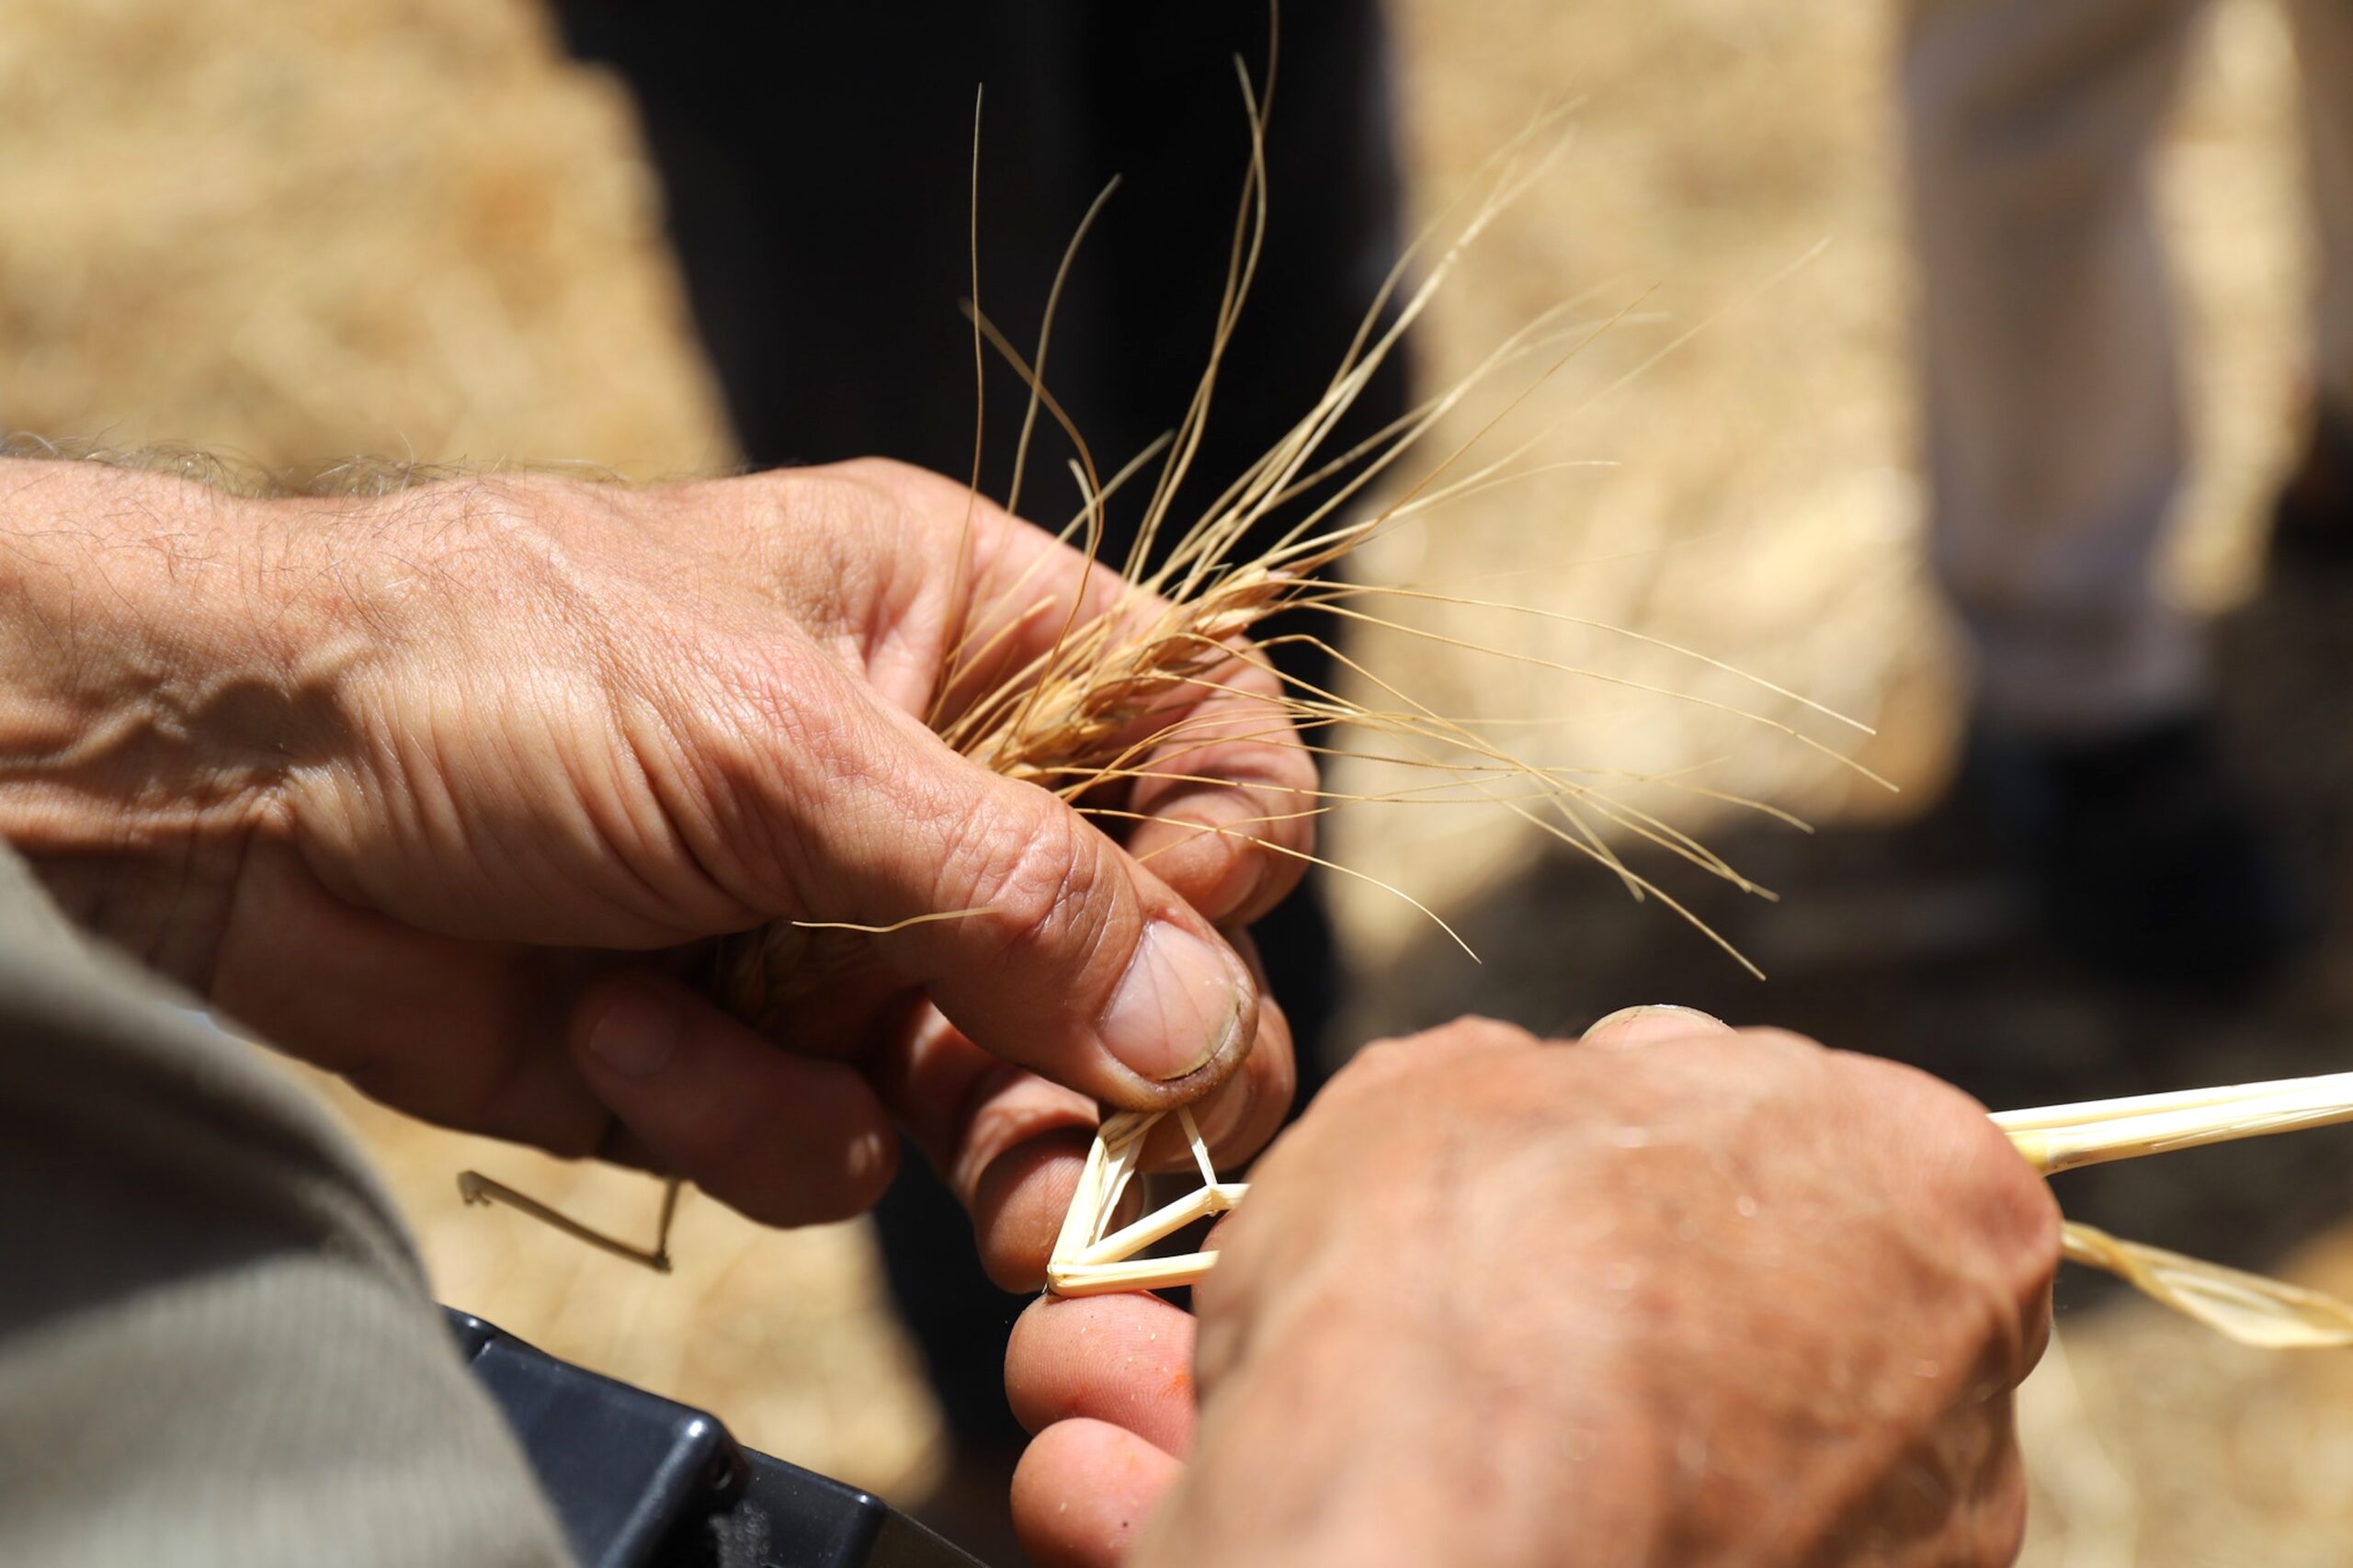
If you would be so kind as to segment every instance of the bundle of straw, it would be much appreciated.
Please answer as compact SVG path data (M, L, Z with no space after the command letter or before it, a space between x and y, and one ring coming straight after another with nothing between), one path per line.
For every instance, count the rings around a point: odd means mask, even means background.
M1215 783L1184 772L1186 755L1236 735L1232 716L1213 733L1187 713L1239 658L1268 668L1279 687L1249 733L1290 728L1320 756L1351 756L1332 736L1343 725L1381 736L1384 759L1428 770L1437 782L1377 800L1472 800L1504 809L1681 915L1745 966L1748 961L1617 854L1599 824L1624 831L1750 892L1764 892L1694 839L1581 774L1533 766L1471 727L1412 699L1310 631L1291 631L1250 647L1253 630L1285 612L1319 611L1334 625L1373 624L1451 644L1455 640L1385 619L1362 606L1378 594L1518 611L1455 596L1347 583L1326 570L1373 536L1461 497L1563 465L1523 461L1551 433L1544 430L1496 454L1476 450L1500 422L1625 312L1579 319L1566 300L1501 341L1461 380L1347 450L1329 450L1336 429L1471 248L1565 145L1565 108L1541 116L1489 159L1474 189L1439 213L1392 266L1322 394L1280 439L1186 524L1173 513L1199 448L1217 381L1258 263L1267 213L1265 112L1274 74L1263 97L1236 60L1252 140L1222 296L1199 381L1176 428L1106 479L1042 374L1054 311L1074 257L1112 187L1086 213L1052 285L1034 352L1025 357L972 302L976 373L983 345L995 350L1029 388L1006 511L1018 513L1031 437L1042 410L1071 441L1080 506L1060 535L1097 557L1112 500L1157 463L1122 573L1126 599L1090 619L1048 596L973 608L973 622L1062 625L1052 648L972 698L972 673L1002 652L1003 636L954 648L927 722L957 750L997 772L1047 788L1101 821L1131 816L1105 793L1149 778ZM756 1028L774 1025L801 998L860 961L862 932L779 922L731 942L721 955L717 989ZM1400 466L1474 391L1510 372L1522 379L1498 413L1410 480ZM1376 707L1274 668L1267 651L1285 642L1316 647L1395 706ZM1877 780L1841 751L1760 711L1523 655L1501 655L1675 698L1768 727ZM1772 682L1631 631L1547 615L1677 653L1839 723L1867 728ZM1300 814L1317 815L1369 799L1321 791ZM1620 385L1705 329L1702 321L1617 381ZM1265 846L1354 877L1352 869L1272 843ZM1380 883L1449 932L1446 923L1409 894ZM1248 822L1210 831L1251 838ZM1757 802L1714 796L1790 820Z
M2046 1175L2080 1166L2353 1121L2353 1073L2094 1101L1995 1114L1994 1119L2032 1165ZM2265 1347L2353 1346L2353 1308L2324 1294L2112 1236L2092 1226L2070 1221L2063 1234L2068 1258L2118 1275L2148 1296L2240 1342Z
M1992 1119L2028 1162L2045 1176L2078 1166L2353 1121L2353 1073L1996 1112ZM1149 1259L1134 1256L1198 1219L1228 1211L1247 1195L1246 1185L1219 1182L1190 1114L1179 1113L1204 1181L1200 1189L1114 1232L1111 1225L1154 1117L1131 1115L1109 1119L1098 1136L1049 1267L1049 1289L1065 1296L1195 1284L1216 1266L1214 1251ZM2156 1301L2243 1344L2268 1348L2353 1346L2353 1308L2325 1294L2117 1237L2090 1225L2069 1221L2062 1233L2065 1257L2116 1275Z
M1029 391L1006 510L1017 513L1031 436L1042 410L1072 441L1081 506L1062 533L1097 557L1112 497L1157 460L1117 604L1091 619L1051 597L974 608L975 625L996 619L1008 632L952 649L928 722L950 745L992 770L1046 788L1097 819L1128 820L1116 788L1152 778L1216 784L1184 769L1187 754L1236 736L1230 714L1212 731L1193 715L1197 697L1241 660L1264 661L1245 639L1279 612L1318 609L1337 621L1390 624L1358 607L1364 595L1442 596L1347 585L1325 571L1379 531L1461 496L1539 470L1521 461L1543 437L1471 460L1495 417L1377 506L1351 511L1476 388L1507 369L1535 365L1507 413L1614 320L1575 324L1565 301L1502 341L1462 380L1346 451L1326 450L1336 427L1472 245L1558 153L1562 114L1542 117L1490 159L1474 195L1438 215L1392 268L1322 395L1280 440L1185 526L1172 514L1200 443L1216 382L1258 263L1266 220L1265 118L1265 96L1237 61L1252 142L1222 295L1201 379L1176 429L1106 479L1042 376L1053 312L1077 249L1112 191L1097 198L1064 255L1033 353L1025 358L989 320L972 301L977 381L988 346L1014 368ZM1329 733L1343 724L1369 730L1441 780L1418 799L1449 790L1502 807L1691 919L1681 904L1620 860L1595 824L1605 821L1751 892L1763 892L1694 839L1574 776L1530 766L1470 728L1414 701L1310 633L1294 632L1398 704L1380 710L1282 673L1252 734L1293 728L1317 755L1340 756ZM1995 1119L2040 1172L2353 1119L2353 1074L2007 1112ZM1198 1191L1118 1230L1112 1225L1156 1116L1120 1113L1104 1120L1050 1264L1050 1289L1067 1294L1189 1284L1215 1265L1215 1254L1138 1257L1188 1223L1233 1209L1247 1187L1219 1181L1189 1112L1178 1111L1202 1179ZM2324 1296L2068 1224L2066 1256L2122 1276L2152 1297L2247 1343L2268 1346L2353 1344L2353 1311ZM871 928L779 921L722 945L716 988L755 1028L775 1028L800 1000L867 960ZM1041 619L1061 628L1049 651L1000 678L978 680L1011 629ZM663 1241L642 1250L589 1233L586 1239L664 1267ZM1819 741L1761 714L1728 709L1856 766ZM468 1198L520 1198L470 1174ZM1770 682L1756 687L1831 718L1842 717ZM1360 801L1318 791L1304 815ZM1355 874L1284 845L1264 847ZM1205 830L1255 838L1248 823ZM1433 911L1391 888L1456 937ZM1714 669L1754 679L1714 660L1689 655ZM582 1228L520 1201L577 1234Z
M1603 830L1613 826L1754 893L1765 892L1688 835L1619 798L1593 775L1534 767L1476 730L1415 700L1309 631L1249 641L1272 616L1311 610L1338 624L1395 625L1362 607L1374 595L1484 604L1431 593L1347 583L1328 570L1372 536L1461 497L1545 469L1525 460L1549 430L1493 454L1477 450L1498 424L1623 313L1577 319L1568 300L1500 341L1461 380L1345 449L1332 450L1340 424L1473 245L1565 145L1566 109L1542 115L1490 157L1472 189L1439 212L1391 268L1321 394L1277 443L1186 522L1176 510L1203 439L1213 394L1259 262L1267 210L1264 134L1275 62L1263 93L1236 60L1251 147L1231 240L1223 291L1195 392L1174 429L1106 477L1043 375L1054 311L1075 256L1113 187L1085 214L1051 288L1035 347L1025 357L978 306L976 244L972 321L978 399L987 348L1009 364L1029 392L1005 510L1018 516L1032 437L1042 412L1071 442L1080 505L1059 536L1098 559L1109 505L1150 472L1132 546L1120 568L1126 593L1096 614L1025 582L971 609L968 624L1005 630L952 642L926 722L958 752L1004 776L1035 784L1114 828L1135 817L1121 802L1123 788L1152 779L1217 785L1186 769L1188 758L1216 744L1290 731L1319 757L1354 756L1334 736L1345 725L1381 737L1382 758L1428 770L1436 782L1372 798L1310 790L1298 817L1370 802L1465 800L1501 809L1610 870L1636 897L1653 896L1748 964L1669 894L1622 860ZM874 962L871 937L886 928L780 920L721 943L711 983L722 1003L756 1029L777 1030L803 1000ZM1509 373L1520 381L1498 413L1409 478L1402 466L1476 390ZM496 1181L468 1172L460 1181L469 1201L504 1200L622 1256L665 1267L666 1221L649 1248L591 1233ZM1274 665L1267 651L1287 642L1316 647L1378 693L1383 707L1312 684ZM1212 721L1195 710L1245 659L1269 673L1275 688L1255 713L1233 701ZM1871 777L1836 748L1766 714L1669 687L1638 687L1763 724ZM1350 876L1355 870L1251 832L1263 819L1203 828ZM1006 638L1034 624L1059 629L1047 653L1004 671ZM1668 649L1821 715L1853 723L1793 692L1684 649ZM1470 953L1454 929L1409 892L1375 881L1434 922ZM1703 321L1618 380L1620 384L1705 328ZM1658 649L1668 645L1637 632L1576 620ZM1571 676L1597 673L1513 654ZM960 918L982 911L913 915L912 920Z

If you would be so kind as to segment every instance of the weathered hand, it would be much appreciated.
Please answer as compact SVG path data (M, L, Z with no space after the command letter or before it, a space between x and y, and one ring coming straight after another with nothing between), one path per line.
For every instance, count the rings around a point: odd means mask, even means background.
M1141 1108L1188 1097L1233 1073L1211 1116L1236 1151L1267 1136L1290 1090L1287 1040L1259 1028L1259 987L1219 928L1262 914L1294 881L1296 860L1210 831L1247 816L1275 844L1304 846L1294 792L1313 780L1303 749L1258 713L1170 766L1241 790L1147 780L1116 803L1150 816L1120 847L1046 790L996 777L950 752L922 722L1020 668L1059 633L1074 597L1083 617L1123 612L1117 576L939 478L881 462L639 490L536 477L474 477L364 500L243 500L171 478L74 463L0 462L0 587L16 604L0 633L0 832L33 860L69 910L269 1039L423 1116L574 1153L600 1153L677 1170L758 1217L788 1222L841 1215L870 1202L891 1174L894 1112L978 1206L993 1265L1010 1281L1035 1273L1097 1099ZM881 925L973 909L883 936L768 1042L729 1020L702 996L714 937L777 919ZM1199 708L1256 704L1272 676L1239 662ZM940 689L957 648L987 651L981 668Z
M1156 1297L1040 1301L1017 1327L1006 1378L1016 1411L1038 1435L1015 1483L1016 1523L1046 1564L1171 1563L1998 1563L2016 1552L2024 1505L2009 1396L2043 1346L2058 1220L2047 1191L1975 1104L1922 1074L1769 1031L1732 1032L1695 1015L1660 1009L1608 1025L1580 1045L1541 1045L1519 1029L1474 1019L1367 1051L1257 1165L1249 1198L1219 1232L1219 1269L1198 1290L1199 1324Z

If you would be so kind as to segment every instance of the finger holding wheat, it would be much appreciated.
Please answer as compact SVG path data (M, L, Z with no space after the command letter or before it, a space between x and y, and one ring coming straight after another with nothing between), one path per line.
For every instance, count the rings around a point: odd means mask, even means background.
M1278 640L1313 642L1357 677L1349 691L1324 689L1281 672L1245 639L1282 612L1320 612L1332 625L1391 624L1367 603L1456 596L1347 585L1328 571L1353 549L1453 499L1526 477L1544 432L1489 449L1488 437L1614 318L1579 319L1573 301L1508 335L1467 375L1374 435L1336 452L1325 445L1339 421L1467 252L1558 152L1562 116L1542 116L1493 157L1475 188L1436 218L1376 293L1355 343L1292 430L1195 515L1176 512L1256 264L1267 213L1260 102L1243 76L1254 150L1234 228L1225 294L1197 395L1169 435L1105 475L1041 374L1051 319L1025 355L972 302L976 354L994 348L1026 385L1022 452L1042 416L1069 438L1077 506L1063 533L1063 563L1085 562L1076 581L1026 547L1010 565L982 552L963 610L936 650L937 670L901 697L960 757L997 778L1040 790L1124 836L1145 878L1158 862L1212 918L1246 918L1276 899L1300 863L1327 864L1309 848L1314 819L1343 807L1467 801L1514 816L1679 914L1684 906L1620 849L1639 841L1755 893L1761 890L1689 835L1621 798L1604 777L1529 764L1480 726L1448 718L1347 657L1317 631L1284 631ZM1290 1076L1281 1052L1242 1071L1239 1094L1162 1121L1243 1058L1256 1004L1189 1017L1175 1032L1214 1035L1206 1061L1190 1046L1164 1064L1199 1083L1090 1078L1049 1042L1071 1030L1066 997L1017 999L995 1028L961 1028L903 998L926 963L905 954L997 939L1007 912L978 899L934 896L931 909L835 920L784 918L720 946L714 987L732 1011L774 1040L805 1051L814 1040L862 1038L889 1107L985 1220L983 1245L998 1279L1072 1294L1186 1284L1207 1274L1214 1253L1151 1259L1137 1253L1240 1201L1245 1188L1217 1177L1217 1158L1264 1141ZM2190 1263L2079 1230L2070 1256L2115 1271L2225 1331L2275 1344L2336 1334L2284 1287L2176 1290ZM1321 789L1300 767L1306 756L1361 755L1347 730L1431 782L1370 800ZM1141 1169L1190 1161L1203 1178L1199 1190L1139 1218L1121 1209ZM1413 463L1475 392L1515 376L1502 405L1428 461ZM1670 689L1644 687L1751 722L1845 761L1838 745L1768 713ZM1134 547L1113 572L1096 561L1108 507L1141 490ZM961 594L974 536L1005 517L967 493L949 597ZM1778 685L1741 676L1806 718L1848 722ZM2239 1136L2310 1123L2301 1112L2246 1123ZM1063 1087L1002 1068L1003 1062L1049 1065ZM926 979L922 986L954 1017L956 990ZM2031 1159L2049 1141L2038 1128L2018 1134ZM931 1108L943 1094L962 1110L945 1120ZM2224 1295L2253 1309L2201 1312ZM1554 665L1562 675L1611 680L1607 673ZM1722 663L1693 653L1694 664L1738 676Z
M963 616L961 604L1016 581L1064 617L1090 584L1139 611L1147 601L1043 534L969 505L962 486L874 467L626 492L533 476L455 480L401 490L367 531L346 526L363 500L232 497L169 475L17 460L6 472L20 496L203 529L225 558L267 557L313 591L258 613L241 602L250 579L223 568L171 590L178 618L137 619L142 589L169 583L171 559L101 534L61 535L17 561L29 588L72 592L76 548L117 549L121 667L148 658L191 679L287 691L287 749L259 749L199 718L170 760L211 811L164 824L103 747L62 762L71 779L17 781L11 829L74 903L114 889L91 916L129 946L153 942L145 920L174 921L162 958L232 1017L422 1114L581 1153L598 1151L679 1171L778 1221L802 1221L862 1209L889 1174L886 1112L851 1062L898 1025L897 997L925 987L1003 1061L1037 1062L1098 1099L1164 1105L1255 1060L1241 1091L1285 1098L1283 1051L1249 1052L1261 998L1246 964L1201 912L1223 881L1279 892L1292 857L1260 873L1233 867L1306 827L1210 837L1220 853L1171 866L1205 881L1188 896L1041 789L959 756L921 723L946 647L977 633L968 662L1024 661L1064 627ZM796 1008L782 1052L702 999L715 937L758 918L859 927L828 1017ZM1277 733L1237 739L1230 750L1253 814L1284 818L1299 751ZM1203 669L1256 676L1225 652L1197 653L1151 696L1170 723L1188 720ZM31 641L8 652L23 692L62 683ZM1192 777L1221 777L1214 736L1182 764ZM181 843L203 845L191 884L175 879ZM204 692L167 687L154 700L204 709ZM117 665L81 665L94 704ZM1125 713L1088 712L1118 746ZM63 790L83 809L40 813ZM910 550L914 531L948 548Z

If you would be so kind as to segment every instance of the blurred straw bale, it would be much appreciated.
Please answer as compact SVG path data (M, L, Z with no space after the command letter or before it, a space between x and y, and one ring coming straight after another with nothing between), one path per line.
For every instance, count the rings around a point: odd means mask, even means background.
M731 455L713 384L689 344L682 300L662 244L657 196L620 86L562 62L543 8L516 0L15 0L0 34L0 425L128 446L162 439L237 453L272 468L313 466L359 454L472 462L581 460L639 476L724 464Z
M1459 8L1424 0L1400 6L1415 187L1427 212L1546 102L1577 103L1565 152L1438 304L1420 361L1433 386L1461 376L1485 347L1557 300L1590 291L1580 318L1611 324L1507 428L1557 428L1539 457L1604 461L1483 494L1404 529L1369 559L1369 573L1624 626L1723 658L1889 731L1867 760L1911 778L1931 772L1948 736L1939 659L1915 558L1917 506L1909 461L1901 212L1885 148L1885 7L1703 3L1629 10L1590 4L1507 3L1467 27ZM1451 658L1427 673L1408 645L1366 637L1362 656L1383 672L1412 660L1415 694L1444 712L1483 719L1560 718L1557 728L1506 733L1542 764L1660 774L1712 764L1689 780L1813 810L1880 808L1824 758L1707 709L1501 659ZM1336 824L1346 859L1442 906L1469 900L1529 853L1526 834L1481 812L1374 810ZM1413 608L1398 617L1521 654L1754 707L1760 693L1721 674L1600 631L1484 612ZM1347 934L1377 955L1419 918L1368 894L1349 896ZM1634 797L1696 824L1712 813L1666 790Z
M1472 256L1434 309L1417 357L1431 387L1457 379L1492 345L1550 304L1590 290L1585 318L1627 312L1491 441L1556 428L1536 459L1602 460L1470 497L1368 551L1365 575L1589 618L1722 658L1878 728L1869 740L1815 719L1802 727L1893 779L1893 796L1772 730L1640 689L1368 634L1357 652L1442 713L1490 722L1548 716L1563 724L1495 732L1544 765L1677 777L1627 796L1689 829L1723 817L1692 785L1764 799L1820 821L1905 813L1934 796L1957 722L1941 619L1923 572L1908 346L1910 290L1893 79L1894 6L1703 0L1629 8L1592 0L1501 0L1477 7L1407 0L1397 6L1414 192L1426 220L1543 105L1576 103L1565 154ZM2204 608L2234 603L2253 586L2260 510L2292 439L2287 418L2304 285L2290 50L2270 5L2234 0L2222 13L2161 165L2162 192L2182 277L2198 463L2178 543L2177 590ZM1373 807L1335 820L1339 858L1440 907L1463 907L1528 859L1532 837L1494 810ZM1595 631L1498 613L1370 602L1367 608L1473 642L1800 722L1800 710L1721 672ZM1345 935L1370 970L1427 926L1403 903L1354 885L1340 899ZM1362 768L1342 776L1362 793L1402 782ZM1460 416L1428 449L1444 453L1475 426Z

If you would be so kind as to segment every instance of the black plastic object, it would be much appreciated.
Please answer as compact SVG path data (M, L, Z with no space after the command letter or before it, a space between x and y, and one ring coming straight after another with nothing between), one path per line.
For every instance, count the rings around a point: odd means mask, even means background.
M446 1308L465 1359L504 1412L536 1471L577 1560L587 1568L983 1568L974 1559L870 1494L738 1445L717 1418L548 1355L470 1314Z

